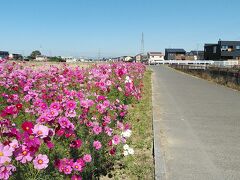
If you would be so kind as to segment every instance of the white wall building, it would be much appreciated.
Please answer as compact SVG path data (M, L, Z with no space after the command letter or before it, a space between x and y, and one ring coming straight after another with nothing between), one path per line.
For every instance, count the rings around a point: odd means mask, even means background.
M164 59L164 57L163 53L159 52L148 52L147 55L148 59L148 63L151 64L156 64L163 63Z
M47 61L48 60L47 56L41 55L37 55L35 59L37 61Z
M65 60L67 61L65 62L76 62L78 60L76 58L69 56L71 57L60 57Z

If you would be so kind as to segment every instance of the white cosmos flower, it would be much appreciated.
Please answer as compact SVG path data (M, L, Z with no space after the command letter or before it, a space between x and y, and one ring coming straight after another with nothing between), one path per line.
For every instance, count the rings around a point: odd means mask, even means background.
M129 154L133 155L134 153L134 152L133 148L129 148L128 151Z
M126 76L125 81L125 83L131 83L132 81L130 77L128 76Z
M127 131L122 132L122 136L126 138L129 138L131 136L132 132L130 129L125 130Z
M125 144L123 147L124 150L128 150L129 149L129 145Z
M128 151L124 151L123 154L125 156L129 155L129 152Z

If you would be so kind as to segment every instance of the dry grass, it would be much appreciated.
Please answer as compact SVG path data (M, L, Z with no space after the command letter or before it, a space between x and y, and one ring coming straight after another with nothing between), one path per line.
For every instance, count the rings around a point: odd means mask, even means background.
M240 86L233 82L229 81L228 81L222 76L217 77L215 78L210 75L209 74L204 72L200 73L194 72L185 71L178 69L177 70L184 72L188 74L190 74L197 77L213 82L227 87L240 91Z

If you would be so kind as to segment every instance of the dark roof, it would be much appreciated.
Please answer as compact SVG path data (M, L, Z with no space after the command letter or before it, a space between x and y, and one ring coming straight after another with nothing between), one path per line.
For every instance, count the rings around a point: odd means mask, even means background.
M219 44L215 44L211 43L213 44L208 43L208 44L203 45L206 46L215 46Z
M160 55L158 54L162 55L164 53L160 52L148 52L148 54L155 54Z
M183 49L165 49L166 52L175 53L180 53L178 52L182 53L186 53L187 52Z
M226 41L221 40L217 41L219 42L228 43L226 42L235 43L240 43L240 41Z

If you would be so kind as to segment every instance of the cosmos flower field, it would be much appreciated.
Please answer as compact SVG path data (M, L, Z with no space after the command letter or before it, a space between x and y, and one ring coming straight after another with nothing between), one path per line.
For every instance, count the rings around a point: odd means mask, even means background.
M142 81L146 67L139 63L124 63L120 62L109 64L101 64L83 68L77 66L73 67L66 65L34 68L27 66L23 63L17 63L5 60L0 60L0 179L70 179L74 180L87 179L93 179L100 176L102 170L107 170L118 160L127 156L134 156L134 149L127 143L133 130L125 118L128 112L128 106L141 99L142 89L143 85Z

